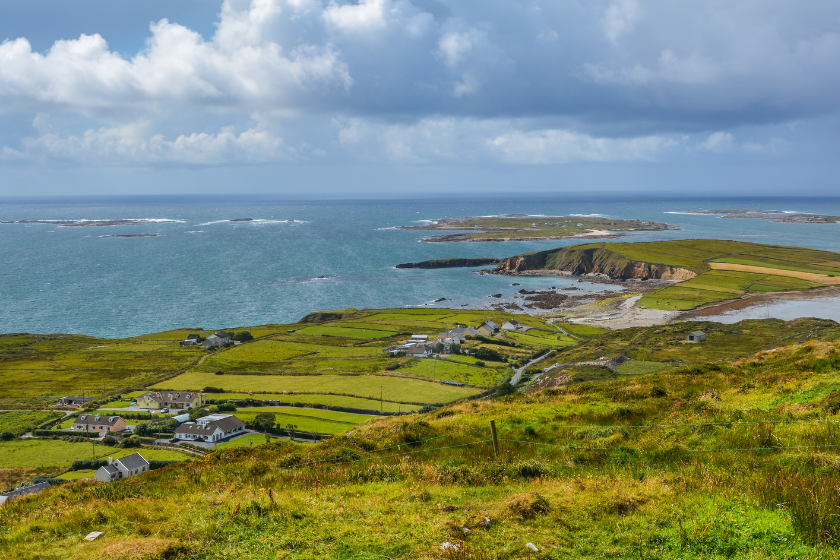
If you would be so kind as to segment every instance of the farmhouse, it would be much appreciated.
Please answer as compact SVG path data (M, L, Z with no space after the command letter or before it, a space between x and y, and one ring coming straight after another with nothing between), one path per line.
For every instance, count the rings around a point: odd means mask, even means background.
M77 431L94 432L98 432L102 436L112 433L119 432L128 428L125 422L120 416L107 416L96 414L85 414L79 416L71 426L71 430Z
M115 460L109 457L108 464L98 469L94 474L94 479L103 482L109 482L138 475L149 470L150 464L144 457L138 453L137 453Z
M137 406L149 409L176 408L199 408L206 405L206 398L203 392L150 392L140 396L137 400Z
M175 434L177 439L189 441L194 440L212 442L220 440L237 434L244 433L245 425L240 419L232 415L214 414L200 418L195 422L186 422L182 424L176 429Z
M50 484L46 482L36 484L26 487L10 491L0 494L0 505L2 505L8 501L23 496L38 493L50 487Z
M224 331L219 331L208 337L201 343L205 348L222 346L227 343L232 341L232 335Z
M424 344L420 344L413 347L406 351L406 355L416 357L423 357L431 355L433 352L432 346Z
M491 336L496 333L499 329L498 325L497 325L492 321L488 321L478 327L477 331L479 335L484 336Z
M67 396L59 398L58 405L63 406L80 406L94 400L94 397L74 396Z
M700 331L694 331L687 336L687 341L692 342L701 342L706 340L706 336L704 332Z

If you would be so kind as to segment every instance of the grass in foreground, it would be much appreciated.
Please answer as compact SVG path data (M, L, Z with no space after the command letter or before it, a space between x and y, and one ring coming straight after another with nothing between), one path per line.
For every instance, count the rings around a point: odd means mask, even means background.
M497 400L461 403L425 415L377 420L352 434L307 447L281 440L257 447L228 449L107 486L81 481L9 504L0 511L0 553L17 558L291 558L649 558L672 559L697 558L834 558L840 537L838 451L830 446L840 434L836 382L840 345L818 342L795 345L726 364L707 364L603 383L580 384ZM495 458L489 440L488 420L497 420L503 454ZM105 530L107 537L92 544L80 541L90 530ZM458 553L441 550L444 541L459 545ZM530 541L539 551L524 548Z

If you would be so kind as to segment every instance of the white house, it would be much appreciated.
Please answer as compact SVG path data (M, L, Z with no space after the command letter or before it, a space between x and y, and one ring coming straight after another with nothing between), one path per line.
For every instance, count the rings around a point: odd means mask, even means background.
M245 424L240 419L232 415L214 414L199 418L194 422L185 422L178 427L175 432L176 438L185 441L199 441L214 442L245 432Z
M514 320L510 320L503 323L501 327L502 330L520 330L521 326L519 322Z
M110 482L138 475L149 470L150 463L138 453L133 454L116 460L109 458L109 463L96 471L94 475L94 479L102 482Z
M222 346L232 340L232 335L224 331L219 331L208 337L202 342L202 346L207 347L215 347Z

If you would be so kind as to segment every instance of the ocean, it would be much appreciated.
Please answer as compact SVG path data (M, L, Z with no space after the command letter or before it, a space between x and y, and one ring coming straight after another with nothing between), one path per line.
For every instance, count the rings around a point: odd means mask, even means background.
M477 274L471 269L395 269L398 263L453 257L502 257L586 241L568 241L421 243L430 232L399 230L396 226L417 225L436 218L506 214L559 215L599 215L665 222L678 226L678 230L632 233L620 241L646 241L682 238L732 239L840 251L840 224L790 224L681 213L692 210L716 208L752 208L840 215L839 198L683 198L552 196L467 199L352 201L286 201L268 198L207 197L198 194L193 197L120 198L18 201L0 201L0 222L54 221L50 223L0 223L0 332L75 333L117 338L183 327L224 328L296 321L311 311L342 308L423 307L488 307L491 293L514 294L513 281L532 289L574 282L556 278L516 278ZM56 220L133 220L132 225L121 224L92 227L63 227ZM576 287L600 291L605 286L576 283ZM810 316L820 311L808 305Z

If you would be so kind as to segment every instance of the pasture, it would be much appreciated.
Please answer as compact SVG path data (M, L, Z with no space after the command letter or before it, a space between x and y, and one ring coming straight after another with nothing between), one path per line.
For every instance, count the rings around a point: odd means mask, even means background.
M119 458L139 451L147 460L185 460L185 455L179 452L160 449L120 449L99 444L85 442L79 443L45 439L25 439L6 442L0 442L0 468L36 468L44 470L53 470L67 468L75 460L99 459L110 457Z
M262 391L276 393L333 393L371 399L379 399L381 385L383 389L383 398L391 401L421 404L435 404L448 402L478 394L479 390L466 387L452 387L437 383L402 377L379 375L319 375L311 376L301 375L287 376L265 375L217 375L193 371L181 375L155 386L160 389L198 390L211 385L227 391L236 392ZM289 398L297 397L290 394Z

